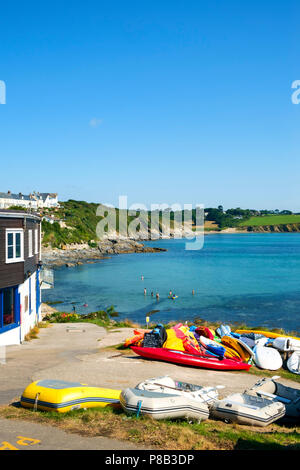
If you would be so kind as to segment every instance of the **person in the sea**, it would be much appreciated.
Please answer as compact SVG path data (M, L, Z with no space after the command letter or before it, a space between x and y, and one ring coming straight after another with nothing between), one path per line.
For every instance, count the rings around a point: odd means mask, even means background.
M194 288L192 291L192 295L196 294L195 293Z
M141 278L142 282L144 280L144 276L142 274Z
M169 297L172 297L172 291L170 289L169 293Z
M153 290L151 293L151 297L155 296L154 295Z
M156 300L159 300L159 293L157 291L156 296Z
M144 288L144 295L146 295L147 291L146 292L146 288Z

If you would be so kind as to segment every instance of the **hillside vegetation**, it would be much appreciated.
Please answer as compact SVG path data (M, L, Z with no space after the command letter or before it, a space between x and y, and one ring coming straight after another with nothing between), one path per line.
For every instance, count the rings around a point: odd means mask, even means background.
M73 243L88 243L91 247L95 247L97 242L96 227L103 217L95 215L100 204L73 200L60 203L60 207L55 209L46 209L42 210L41 214L44 218L42 223L43 241L43 246L61 247ZM221 231L227 228L236 228L237 230L260 231L300 231L300 214L294 214L290 211L261 211L239 208L224 210L222 206L218 206L218 208L205 208L205 231ZM140 226L141 234L145 235L144 239L147 239L148 231L150 227L151 216L151 212L144 211L127 217L127 227L138 215L141 221ZM173 230L175 226L175 213L169 210L170 225ZM193 209L191 215L193 226L195 230L197 220L195 209ZM119 232L119 219L120 211L116 208L116 231ZM159 231L162 232L163 227L162 216L162 212L159 213Z

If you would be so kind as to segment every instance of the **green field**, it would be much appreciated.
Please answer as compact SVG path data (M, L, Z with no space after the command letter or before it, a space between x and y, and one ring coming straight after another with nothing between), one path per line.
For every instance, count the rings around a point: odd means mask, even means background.
M300 223L300 215L269 215L267 216L263 216L251 217L250 219L241 221L238 226L260 226L279 225L292 224L296 224Z

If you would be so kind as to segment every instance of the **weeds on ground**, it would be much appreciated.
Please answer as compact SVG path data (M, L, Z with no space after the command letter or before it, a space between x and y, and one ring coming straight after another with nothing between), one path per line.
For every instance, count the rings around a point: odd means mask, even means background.
M48 424L63 429L68 432L90 437L95 436L104 436L133 442L137 444L150 446L159 449L185 450L216 449L225 450L229 449L300 450L300 427L294 425L272 424L264 428L258 428L209 420L199 423L189 423L185 420L155 420L145 417L128 416L119 408L108 407L104 408L93 408L65 413L35 411L11 406L0 407L0 417L10 419L20 419Z

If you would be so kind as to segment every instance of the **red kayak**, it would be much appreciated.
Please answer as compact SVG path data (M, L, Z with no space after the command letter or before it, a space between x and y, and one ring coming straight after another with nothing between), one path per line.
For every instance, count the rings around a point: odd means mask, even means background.
M144 358L158 360L175 363L176 364L187 365L196 367L220 370L250 370L251 365L238 360L226 358L220 359L211 355L196 355L181 351L164 348L156 348L132 346L131 349L137 354Z

